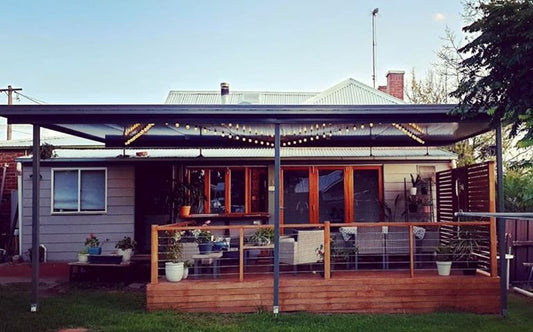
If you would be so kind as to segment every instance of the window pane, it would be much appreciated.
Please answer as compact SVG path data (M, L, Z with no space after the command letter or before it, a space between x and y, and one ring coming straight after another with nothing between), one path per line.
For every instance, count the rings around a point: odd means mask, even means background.
M225 213L225 170L221 169L222 170L210 170L210 198L211 200L210 205L210 209L211 213Z
M268 211L268 198L267 169L265 168L251 168L251 179L250 183L251 201L251 212L264 212Z
M309 223L309 174L307 170L283 170L283 208L284 224L305 223Z
M101 170L81 170L81 211L105 211L105 171Z
M354 170L353 174L354 188L354 221L371 222L376 222L380 220L379 184L379 174L378 170Z
M343 170L319 170L319 221L322 222L326 221L337 222L344 222L344 177Z
M58 212L67 211L78 211L78 170L72 170L70 171L54 171L54 193L53 210Z
M231 212L237 212L242 213L246 212L245 209L245 170L231 169Z
M191 213L205 213L204 207L205 189L205 170L201 169L192 169L189 174L190 178L190 184L192 191L191 190L193 197L193 201L196 201L195 205L190 208L192 209Z

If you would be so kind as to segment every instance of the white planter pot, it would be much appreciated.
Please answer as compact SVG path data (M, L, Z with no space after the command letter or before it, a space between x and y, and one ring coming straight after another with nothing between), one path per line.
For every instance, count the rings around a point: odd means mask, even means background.
M83 263L87 263L88 261L88 254L78 254L78 262Z
M118 249L117 252L118 255L122 255L122 262L129 262L131 258L132 254L132 250L131 248L123 250L124 249Z
M414 187L410 188L410 195L415 196L417 195L417 187Z
M439 275L442 276L449 276L450 274L452 262L450 261L436 261L438 272Z
M183 262L175 263L170 262L166 262L165 265L165 275L167 280L171 282L178 282L183 278L184 268L184 264Z
M183 279L187 279L189 273L189 269L188 267L184 267L183 275Z

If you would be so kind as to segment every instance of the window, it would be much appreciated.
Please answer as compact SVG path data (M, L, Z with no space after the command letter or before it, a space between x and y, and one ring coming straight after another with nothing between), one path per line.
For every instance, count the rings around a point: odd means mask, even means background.
M105 212L107 207L106 190L106 169L52 169L52 213Z
M282 196L283 208L280 221L285 224L302 223L320 223L327 221L335 223L360 221L377 222L382 219L381 204L383 200L383 182L381 166L325 166L304 167L298 166L282 167Z
M228 213L248 213L267 212L268 207L267 190L268 190L267 177L268 172L266 167L227 167L223 168L187 168L188 175L201 174L205 174L200 182L199 186L204 186L204 193L206 205L197 213L215 213L219 214Z

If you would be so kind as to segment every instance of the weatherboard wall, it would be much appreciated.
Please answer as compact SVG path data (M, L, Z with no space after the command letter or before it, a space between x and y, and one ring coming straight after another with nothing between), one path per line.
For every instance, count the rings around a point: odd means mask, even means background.
M93 214L68 214L60 215L51 213L51 181L52 167L41 167L40 214L40 243L47 248L47 260L52 261L72 261L77 260L77 252L84 247L85 239L93 232L102 242L103 253L110 253L115 250L114 246L117 241L125 236L134 236L134 167L125 165L107 167L107 213ZM32 168L25 165L23 169L22 228L22 244L21 249L23 256L27 258L27 252L32 246ZM101 167L95 165L90 167Z

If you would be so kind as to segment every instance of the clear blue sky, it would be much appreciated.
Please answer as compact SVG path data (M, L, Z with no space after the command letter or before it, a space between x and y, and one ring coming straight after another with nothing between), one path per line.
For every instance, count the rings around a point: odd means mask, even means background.
M54 1L4 1L0 15L0 87L5 88L8 84L25 89L21 92L49 103L163 103L169 90L217 90L221 81L228 81L234 90L321 91L350 76L366 84L372 85L371 11L378 6L377 27L377 84L385 84L385 73L391 69L409 72L413 67L421 77L436 60L435 53L441 44L446 25L458 32L463 25L461 0L440 0L284 1L279 0L261 1L208 1L72 0ZM6 96L1 94L0 103L8 102Z

